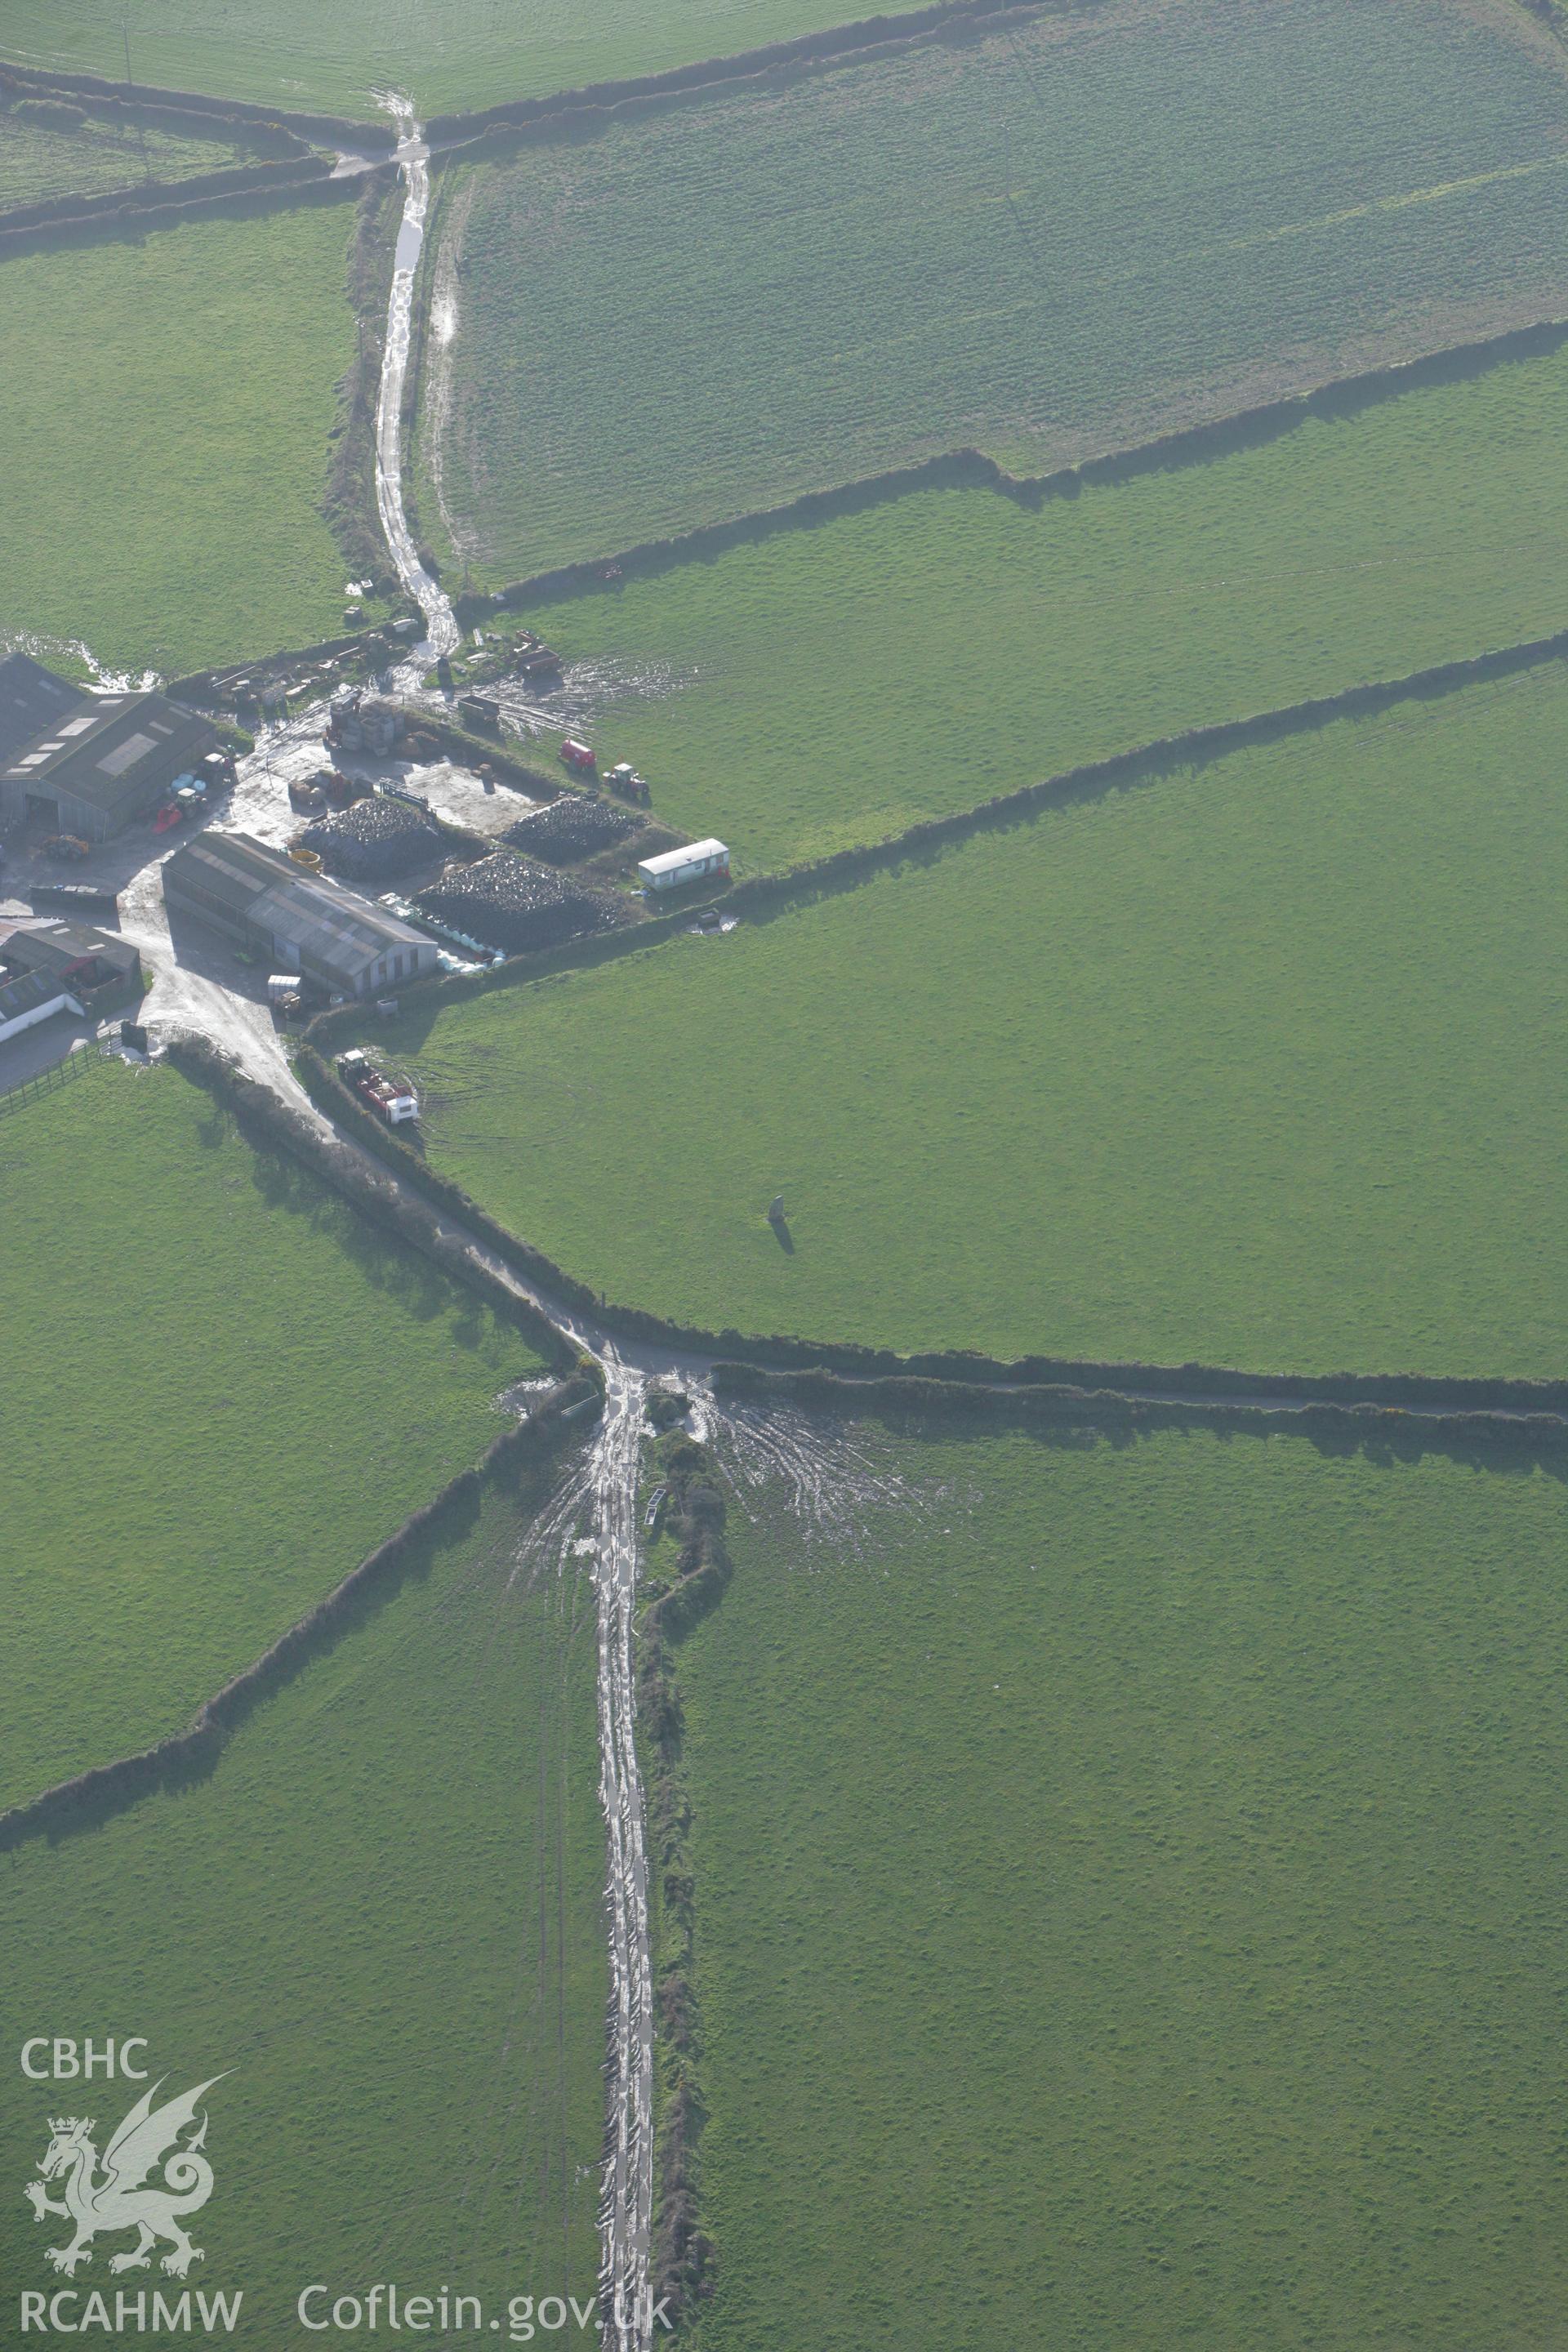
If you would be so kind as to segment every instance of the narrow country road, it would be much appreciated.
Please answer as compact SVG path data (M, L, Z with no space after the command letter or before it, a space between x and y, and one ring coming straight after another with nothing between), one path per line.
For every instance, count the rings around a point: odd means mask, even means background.
M646 2352L652 2332L649 2293L653 2161L653 2020L645 1807L636 1745L635 1613L638 1568L637 1506L646 1378L603 1334L574 1329L570 1335L601 1364L606 1397L591 1461L595 1533L600 1786L608 1844L606 1893L610 1932L609 2111L600 2210L602 2334L612 2352ZM420 560L406 518L403 491L402 413L412 332L413 297L430 200L428 153L410 101L389 94L384 101L398 124L397 160L405 187L391 288L376 421L375 479L379 515L398 577L425 615L426 636L407 665L412 688L429 661L456 651L462 638L450 601Z
M375 477L378 511L393 562L405 589L418 604L426 622L426 639L414 657L425 664L456 650L462 638L450 601L421 562L407 522L403 492L402 410L411 341L414 285L421 256L430 196L428 152L409 100L390 94L383 101L398 124L399 141L394 155L403 173L405 193L389 300L376 421Z
M606 2340L616 2352L642 2352L649 2338L652 2187L653 2008L645 1801L636 1746L636 1599L638 1578L637 1496L646 1378L610 1351L602 1360L606 1394L591 1468L594 1499L598 1642L598 1700L602 1801L609 1843L608 1888L611 1919L611 2006L609 2123L600 2214L603 2252L601 2288Z

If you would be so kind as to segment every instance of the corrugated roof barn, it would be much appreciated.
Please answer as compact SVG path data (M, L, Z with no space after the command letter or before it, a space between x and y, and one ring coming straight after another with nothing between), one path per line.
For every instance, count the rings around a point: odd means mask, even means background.
M217 739L210 721L154 692L83 693L21 655L0 663L0 817L7 824L29 824L96 841L107 839L157 806L179 774L190 770Z
M171 913L192 916L272 960L279 969L300 972L332 994L363 994L436 971L438 952L431 938L327 877L308 874L286 856L247 835L208 832L177 848L163 867L164 898Z

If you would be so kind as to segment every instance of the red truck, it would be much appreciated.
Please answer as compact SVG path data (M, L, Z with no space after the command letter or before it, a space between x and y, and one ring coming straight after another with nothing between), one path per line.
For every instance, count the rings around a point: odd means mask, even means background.
M410 1088L377 1071L362 1050L353 1050L337 1057L336 1066L342 1078L372 1111L391 1126L418 1119L418 1101Z
M591 748L576 739L567 738L561 744L559 756L562 762L572 770L597 773L595 756Z

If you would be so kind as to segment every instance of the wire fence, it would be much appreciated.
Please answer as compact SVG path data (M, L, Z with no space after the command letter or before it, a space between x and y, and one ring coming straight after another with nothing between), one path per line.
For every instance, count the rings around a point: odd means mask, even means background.
M100 1066L109 1055L99 1039L85 1040L59 1062L0 1092L0 1116L5 1115L32 1101L57 1091Z

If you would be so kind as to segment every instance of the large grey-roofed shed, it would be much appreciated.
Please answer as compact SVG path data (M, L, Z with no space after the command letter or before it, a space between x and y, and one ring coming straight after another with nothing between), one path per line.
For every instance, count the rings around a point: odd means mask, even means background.
M170 911L188 913L267 956L280 967L299 971L333 993L360 994L435 971L438 953L432 938L333 881L304 871L285 855L246 835L208 832L177 849L163 866L163 890Z
M96 841L109 838L159 804L178 775L192 769L217 738L209 720L153 691L84 695L23 656L0 663L0 810L8 823L35 823Z
M0 764L4 764L63 718L68 718L84 698L81 690L51 672L25 653L14 653L0 661Z

